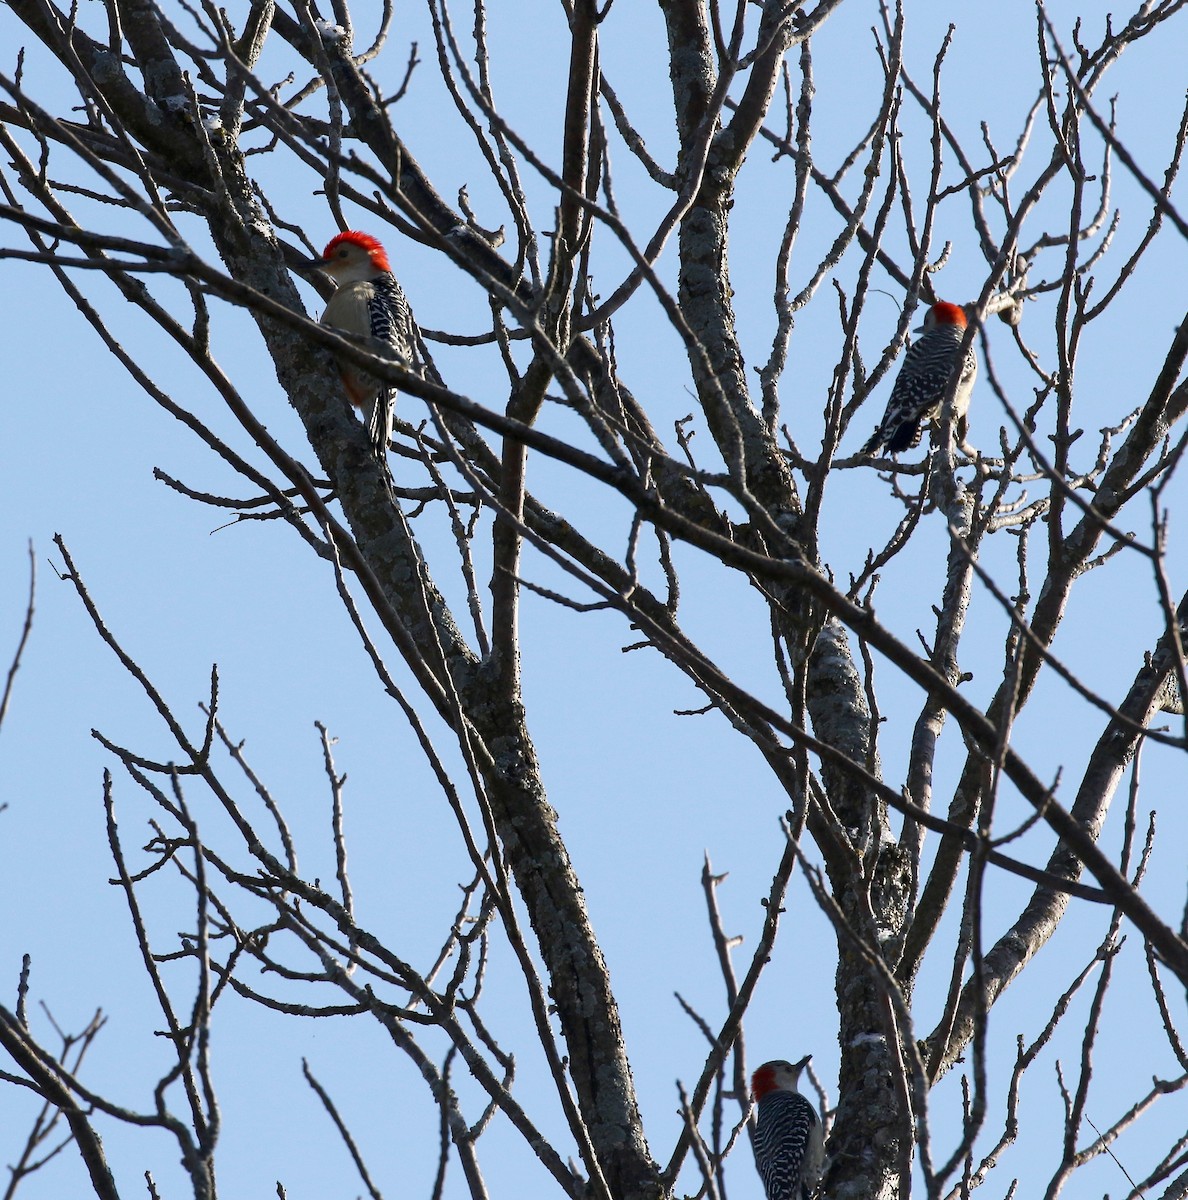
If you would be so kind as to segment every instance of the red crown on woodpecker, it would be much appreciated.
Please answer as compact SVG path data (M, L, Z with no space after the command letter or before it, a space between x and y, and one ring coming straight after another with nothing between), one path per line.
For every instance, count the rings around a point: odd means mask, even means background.
M959 304L941 301L933 305L928 314L931 318L931 325L954 325L964 329L967 325L967 319L964 309Z
M358 247L367 253L373 267L379 271L390 272L391 268L386 252L378 239L366 233L358 231L346 231L337 235L328 243L323 252L322 261L328 263L333 260L341 248L351 246Z
M774 1068L770 1064L766 1064L753 1072L751 1079L752 1095L756 1101L776 1088Z
M785 1060L774 1060L763 1064L753 1074L751 1080L753 1098L757 1102L772 1092L779 1090L796 1091L800 1075L811 1059L811 1055L807 1055L796 1064Z

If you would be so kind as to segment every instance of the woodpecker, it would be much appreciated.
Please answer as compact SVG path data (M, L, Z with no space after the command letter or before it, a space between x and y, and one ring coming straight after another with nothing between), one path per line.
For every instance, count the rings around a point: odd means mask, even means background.
M807 1056L796 1063L780 1060L768 1061L752 1074L752 1094L759 1107L753 1142L757 1170L763 1181L767 1200L809 1200L821 1177L824 1165L823 1131L821 1121L813 1105L798 1090L799 1077L812 1056Z
M968 347L962 362L958 364L958 352L968 322L961 305L939 301L929 309L919 338L908 349L880 424L862 449L863 454L877 453L881 447L891 454L919 446L923 423L937 418L953 374L959 369L960 374L953 402L953 415L958 424L959 437L964 438L967 412L977 371L977 361L972 345Z
M321 258L310 264L330 276L338 286L322 314L321 322L344 333L381 342L410 364L414 362L414 326L407 298L392 273L386 251L377 239L363 232L349 231L338 234L327 244ZM376 457L386 468L388 448L392 433L396 391L350 363L340 365L344 388L351 403L363 413Z

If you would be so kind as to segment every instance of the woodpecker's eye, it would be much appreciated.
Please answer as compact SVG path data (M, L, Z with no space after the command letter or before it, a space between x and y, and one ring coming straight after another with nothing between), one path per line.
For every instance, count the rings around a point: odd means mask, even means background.
M338 258L343 258L347 257L348 251L346 247L341 247L338 253Z

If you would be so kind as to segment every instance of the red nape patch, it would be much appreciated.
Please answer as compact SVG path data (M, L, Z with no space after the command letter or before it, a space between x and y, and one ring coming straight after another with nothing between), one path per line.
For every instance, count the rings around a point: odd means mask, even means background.
M335 251L343 244L351 244L359 246L368 252L374 266L379 270L390 271L390 265L385 251L379 240L368 234L357 231L346 231L335 236L326 246L322 256L324 260L330 259Z
M960 305L942 301L935 304L932 309L934 319L937 324L945 324L956 325L964 328L967 324L967 318L964 310Z
M757 1101L775 1087L774 1071L768 1067L762 1067L753 1073L751 1081L753 1098Z

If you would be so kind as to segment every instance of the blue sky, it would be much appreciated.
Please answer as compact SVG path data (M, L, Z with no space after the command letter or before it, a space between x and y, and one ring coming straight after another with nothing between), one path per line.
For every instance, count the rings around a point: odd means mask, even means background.
M165 1052L105 844L101 771L115 765L89 730L151 756L169 757L169 737L143 696L95 635L71 587L54 576L52 535L61 532L109 625L197 734L212 663L219 663L223 719L291 820L307 874L333 878L328 795L315 720L336 736L357 898L368 924L416 962L430 961L454 911L468 865L406 723L382 692L336 598L332 572L277 524L232 526L152 479L155 466L206 492L240 491L224 467L133 385L40 267L0 262L0 346L11 380L0 466L0 662L20 632L30 538L39 568L38 617L0 742L0 987L11 1005L22 953L33 955L33 994L70 1030L101 1006L110 1017L84 1075L134 1109L147 1107ZM730 877L719 893L728 932L744 935L742 970L783 843L776 821L787 803L753 750L717 716L674 717L701 702L689 683L650 652L621 653L634 638L617 615L579 615L531 594L523 598L525 696L544 775L613 973L654 1154L664 1160L678 1129L674 1079L695 1080L705 1047L672 996L676 990L714 1024L725 1010L698 880L704 852ZM342 1021L282 1022L231 998L217 1012L214 1049L224 1120L220 1157L224 1194L271 1194L279 1178L292 1199L358 1194L347 1158L299 1073L302 1057L340 1101L387 1196L429 1194L437 1126L412 1068L371 1030ZM972 152L983 120L1004 153L1035 94L1034 12L1029 4L949 6L920 0L909 5L908 62L922 84L949 19L958 25L943 79L947 111ZM1077 414L1088 435L1141 402L1183 309L1186 246L1168 230L1123 297L1092 330L1078 382ZM827 1088L837 1080L832 933L797 876L775 956L746 1022L750 1062L810 1052ZM1057 646L1087 683L1119 699L1162 626L1146 561L1123 554L1078 586ZM511 123L555 164L564 76L562 8L515 0L489 15L495 88ZM481 224L504 221L472 146L444 104L425 13L406 3L376 77L394 87L413 39L425 60L394 120L447 199L465 184ZM773 335L772 260L791 195L792 169L758 148L740 184L731 270L747 363L762 363ZM683 548L682 624L721 664L766 697L777 700L766 611L745 583ZM830 170L869 122L877 79L871 3L846 3L816 39L815 155ZM1182 105L1184 20L1124 56L1099 96L1119 95L1119 133L1153 177L1160 178ZM670 165L674 142L660 12L618 0L602 33L603 66L660 161ZM1102 1089L1089 1111L1103 1128L1154 1075L1176 1070L1156 1036L1139 945L1130 939L1097 1064ZM1016 1032L1033 1037L1065 983L1091 958L1108 914L1080 909L995 1011L992 1075L998 1114ZM620 369L664 436L694 405L678 341L644 298L617 328ZM80 281L149 372L255 463L259 458L197 374L99 278ZM842 581L893 528L900 511L873 470L837 473L823 519L823 554ZM1103 719L1049 678L1018 725L1017 742L1041 775L1075 781ZM797 321L783 393L786 419L810 449L841 340L829 284ZM250 319L216 304L213 352L275 436L307 462L312 459ZM436 255L388 233L393 262L423 327L477 333L487 320L486 297ZM1139 813L1159 809L1159 834L1147 888L1152 904L1176 921L1183 899L1183 762L1171 750L1147 749ZM945 539L934 518L914 549L885 572L877 600L881 617L907 641L929 628L944 569ZM1022 1112L1027 1136L991 1180L997 1195L1014 1175L1046 1181L1059 1106L1051 1062L1075 1064L1083 1001L1069 1016L1069 1037L1038 1066ZM519 1091L546 1130L562 1129L527 1029L522 987L497 937L487 994L493 1023L520 1058ZM534 458L529 486L613 550L626 546L630 515L568 469ZM251 160L266 190L318 245L335 230L313 179L280 156ZM498 1119L481 1145L491 1195L548 1195L549 1181ZM947 201L937 231L955 247L937 288L947 299L973 300L985 274L962 199ZM128 1195L146 1168L181 1195L172 1143L104 1125L107 1147ZM963 653L972 695L985 702L998 684L1004 623L982 591ZM898 787L920 695L884 669L883 767ZM455 389L499 408L507 391L493 352L438 350L438 363ZM618 199L637 229L647 230L666 202L619 146L613 161ZM1151 1149L1188 1125L1188 1110L1177 1096L1119 1144L1118 1152L1137 1177ZM1124 212L1115 247L1100 268L1102 291L1146 226L1150 207L1119 169L1113 201ZM160 949L193 918L184 888L160 875L145 889ZM444 520L432 512L415 524L446 597L463 597ZM838 228L832 210L814 198L792 270L797 290ZM868 366L895 330L901 296L882 278L862 328ZM127 777L116 775L116 802L133 861L154 810ZM988 330L996 367L1020 407L1033 386L997 321ZM986 936L999 934L1029 893L1020 880L994 875ZM918 204L926 193L927 131L909 114L903 142ZM947 965L940 945L918 996L919 1035L931 1030ZM1051 302L1027 307L1023 335L1051 365ZM992 446L1003 415L983 383L974 404L974 442ZM599 291L608 295L626 259L605 236L594 259ZM62 81L31 51L26 78L32 92L62 100ZM999 534L986 556L998 579L1010 589L1016 540ZM1102 1159L1072 1189L1122 1193L1117 1167ZM850 429L841 452L853 453L881 413L886 383ZM525 173L537 230L551 229L553 200L541 181ZM965 749L951 728L941 755L938 797L959 771ZM27 1185L30 1198L75 1186L72 1161ZM1012 854L1042 865L1052 842L1042 826L1013 845ZM732 1196L760 1195L744 1146L731 1169ZM229 837L212 800L191 796L209 842ZM1174 521L1168 571L1174 595L1186 576ZM957 1110L957 1073L934 1093L937 1110ZM556 587L557 571L528 553L527 576ZM0 1130L23 1128L11 1094L0 1099ZM8 10L0 10L0 45L25 41ZM1049 147L1041 129L1022 178L1030 180ZM1080 3L1090 41L1108 6ZM1123 525L1146 533L1150 511L1137 500ZM135 221L101 212L107 230L145 234ZM424 409L404 397L399 415L420 421ZM429 722L438 748L453 762L444 729ZM1111 817L1105 842L1118 844L1121 812ZM849 287L858 261L850 256L837 273ZM1174 480L1163 501L1175 510L1183 489ZM1127 1037L1138 1011L1148 1038ZM456 1171L445 1195L465 1195ZM196 223L181 228L204 250ZM671 245L660 273L674 277Z

